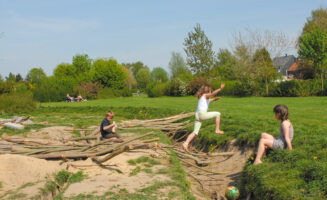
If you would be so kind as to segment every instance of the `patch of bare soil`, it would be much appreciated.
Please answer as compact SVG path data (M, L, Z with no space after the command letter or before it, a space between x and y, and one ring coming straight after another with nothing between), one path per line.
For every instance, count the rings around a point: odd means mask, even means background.
M238 181L244 166L248 158L252 154L253 149L244 147L245 148L240 148L234 144L236 140L233 140L223 148L219 149L208 158L213 161L208 166L200 168L210 171L205 172L188 164L184 162L181 162L187 174L188 179L191 181L191 191L194 196L198 199L225 199L224 194L226 189L230 186L234 186L238 187L239 183ZM214 156L214 154L224 153L225 152L233 152L234 154L230 156ZM209 172L210 172L221 172L225 174L211 174ZM187 160L191 162L193 160Z

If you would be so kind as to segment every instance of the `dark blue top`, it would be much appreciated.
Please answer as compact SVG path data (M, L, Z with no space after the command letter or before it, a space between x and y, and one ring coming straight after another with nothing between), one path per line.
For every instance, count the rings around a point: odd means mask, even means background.
M103 137L111 133L112 133L112 128L110 128L106 130L105 130L102 128L111 124L106 118L104 118L100 126L100 130L101 134Z

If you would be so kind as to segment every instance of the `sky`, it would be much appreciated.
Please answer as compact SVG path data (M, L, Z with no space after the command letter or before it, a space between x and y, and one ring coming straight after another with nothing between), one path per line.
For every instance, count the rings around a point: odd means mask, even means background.
M220 48L230 48L234 33L242 32L246 29L280 31L291 38L297 38L307 18L311 16L311 11L327 4L326 0L205 0L201 1L189 0L123 0L117 1L107 0L0 0L0 73L4 78L11 72L15 74L20 73L24 78L31 68L43 68L47 75L52 75L54 68L62 62L71 63L73 55L80 54L88 54L90 58L114 58L120 63L141 61L151 68L162 67L168 70L168 66L171 56L171 52L180 52L185 57L183 42L189 32L193 30L195 24L200 24L206 35L213 43L213 49L216 53ZM296 49L290 49L288 54L296 54Z

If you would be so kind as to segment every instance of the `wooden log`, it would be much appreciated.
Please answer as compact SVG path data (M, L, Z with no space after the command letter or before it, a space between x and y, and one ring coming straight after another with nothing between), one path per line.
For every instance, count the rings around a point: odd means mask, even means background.
M145 143L149 143L158 141L161 139L158 137L156 138L155 138L147 140L144 140L141 142Z
M6 134L3 134L2 137L3 140L5 140L9 142L21 144L35 144L48 145L51 143L47 141L37 140L30 139L24 138L11 137Z
M201 187L202 192L204 192L204 187L200 180L193 175L191 174L193 173L188 173L187 171L188 176L190 176L191 177L199 183Z
M97 139L97 137L95 136L84 136L82 137L74 138L67 140L69 141L73 141L86 140Z
M120 144L115 147L111 148L110 149L99 152L95 155L100 156L101 156L111 152L129 143L138 139L142 139L141 138L155 134L154 132L150 132L146 134L143 134L145 135L135 137L127 141Z
M154 147L156 145L152 144L134 144L132 145L126 145L123 147L119 149L117 149L110 154L102 158L93 157L92 160L93 160L100 163L106 162L108 160L124 152L135 149L149 149Z
M96 156L95 154L77 153L71 154L73 153L67 154L61 154L57 153L59 154L52 154L36 155L30 155L33 157L43 159L62 159L64 158L69 159L86 158L90 157L94 157Z

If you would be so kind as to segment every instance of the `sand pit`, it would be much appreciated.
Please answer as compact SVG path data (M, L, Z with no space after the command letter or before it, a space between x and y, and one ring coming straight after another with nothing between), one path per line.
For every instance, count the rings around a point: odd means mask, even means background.
M0 155L0 180L2 183L2 189L0 192L1 195L5 191L17 189L24 184L29 183L33 183L44 180L46 176L50 176L54 173L64 168L64 166L59 166L59 161L48 161L27 156L19 155L7 154L3 154L5 155Z

